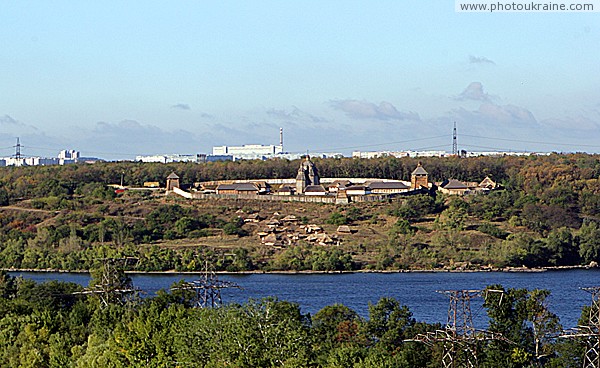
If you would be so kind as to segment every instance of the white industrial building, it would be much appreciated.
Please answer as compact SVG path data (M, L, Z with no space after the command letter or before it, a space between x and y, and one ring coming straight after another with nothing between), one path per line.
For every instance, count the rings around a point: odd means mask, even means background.
M414 158L421 157L448 157L453 155L445 151L366 151L352 151L352 158L362 158L366 159L386 157L397 157L395 158L410 157ZM541 155L546 155L549 153L521 152L500 152L496 151L482 152L471 152L461 151L461 157L468 157L491 156L499 157L504 156L518 156Z
M233 160L233 156L229 155L217 155L197 154L193 155L175 154L164 154L160 155L153 155L141 156L143 155L136 156L136 161L147 162L167 163L178 162L189 162L198 163L218 161L228 161Z
M0 159L0 166L37 166L60 165L75 163L81 161L80 152L73 150L63 150L59 152L58 157L52 157L48 158L35 156L36 157L7 157ZM94 158L88 158L85 160L98 160Z
M212 156L219 156L228 155L233 157L233 160L244 159L260 159L262 160L274 157L283 154L284 150L283 145L283 128L279 128L279 145L269 145L253 144L238 146L214 146L212 150Z
M213 147L212 152L213 155L230 155L236 158L252 158L252 159L275 155L283 153L283 145L266 145L250 144L252 145L232 146L217 146Z
M196 162L194 163L202 162L200 159L200 155L192 154L194 155L174 154L164 154L160 155L136 156L136 161L147 162L172 163L170 162Z
M369 158L390 157L395 157L399 158L404 157L445 157L449 155L447 152L443 151L366 151L368 152L360 151L352 151L352 158L364 158L371 159Z

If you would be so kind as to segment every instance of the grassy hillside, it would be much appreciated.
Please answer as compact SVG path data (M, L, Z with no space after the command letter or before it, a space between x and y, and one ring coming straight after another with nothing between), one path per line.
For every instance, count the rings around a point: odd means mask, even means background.
M1 168L0 176L0 268L21 268L89 269L96 258L130 256L140 259L132 270L201 270L206 259L220 270L309 270L322 271L368 269L388 270L411 269L485 269L510 266L514 267L565 266L600 262L600 228L597 223L600 210L600 163L596 155L573 154L518 158L425 159L423 163L433 181L455 178L467 181L478 181L490 174L503 188L486 195L466 196L413 196L382 203L358 203L343 205L242 200L189 200L159 192L129 191L118 195L106 184L115 183L125 171L126 182L161 181L173 170L179 173L184 184L207 179L283 177L297 163L281 160L266 162L161 165L136 163L108 163L55 167ZM317 161L323 176L374 176L406 179L414 160L385 158L370 160L334 159Z

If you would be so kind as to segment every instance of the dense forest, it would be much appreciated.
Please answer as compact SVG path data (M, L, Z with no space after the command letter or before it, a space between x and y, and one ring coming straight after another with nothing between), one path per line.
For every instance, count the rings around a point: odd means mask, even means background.
M175 287L172 291L161 291L152 298L120 297L104 307L97 296L77 294L82 288L76 284L55 282L38 284L0 272L0 367L183 367L380 367L392 368L439 367L450 346L441 341L425 344L417 340L421 336L443 330L444 326L416 321L409 309L396 299L383 298L368 307L368 316L362 317L348 307L339 304L327 306L313 315L304 314L297 304L275 299L251 300L243 304L228 304L213 308L195 308L195 292ZM466 358L482 367L580 367L586 347L584 339L557 337L562 328L559 319L546 307L549 293L543 290L505 289L500 285L491 285L483 295L489 323L488 336L494 333L497 338L459 344L452 355L457 366L465 366ZM584 307L580 324L588 323L589 310ZM90 286L101 282L92 278Z
M430 181L439 182L451 178L467 181L479 181L488 176L502 186L486 195L452 196L439 194L403 197L386 202L339 205L229 200L188 200L158 192L132 190L117 194L109 185L124 181L125 185L137 187L148 181L159 181L164 187L166 176L175 171L185 186L209 180L238 179L293 178L300 162L284 160L160 164L127 162L0 168L0 268L85 270L91 267L95 259L109 257L136 257L139 261L130 268L140 271L161 270L198 271L207 260L218 270L239 271L253 270L328 271L367 269L477 269L590 265L600 263L600 156L586 154L553 154L548 156L453 158L423 158L419 160L429 173ZM339 225L351 225L353 235L339 235L333 245L324 246L302 240L280 248L263 245L258 235L263 225L244 222L244 217L254 212L266 219L294 213L302 224L316 224L331 235ZM417 163L417 159L388 157L377 159L314 159L322 177L366 177L408 180Z

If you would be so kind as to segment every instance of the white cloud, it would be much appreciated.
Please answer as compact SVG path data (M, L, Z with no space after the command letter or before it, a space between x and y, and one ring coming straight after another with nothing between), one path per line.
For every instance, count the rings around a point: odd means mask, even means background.
M18 120L7 114L0 116L0 125L5 129L11 130L17 133L21 132L26 133L32 131L38 131L39 129L33 125L24 123Z
M398 111L394 105L388 102L383 101L378 105L370 102L351 99L344 100L334 100L330 101L330 106L337 110L345 112L347 116L357 119L367 119L382 120L386 121L391 120L396 120L400 121L405 120L410 120L417 121L421 119L418 114L414 112L404 112Z
M488 101L492 100L491 96L484 91L483 86L481 82L471 82L456 99L459 100L467 100L484 101Z
M541 121L542 124L555 128L562 129L578 130L591 131L596 131L600 126L600 121L590 119L590 118L581 115L576 117L566 118L552 118Z
M469 57L469 62L472 64L484 64L495 65L497 64L493 61L485 57L479 57L471 55Z
M206 151L208 147L211 136L207 134L198 135L186 130L165 130L154 125L142 124L134 120L124 120L117 123L99 122L91 129L78 129L73 133L79 145L86 148L81 148L83 155L87 155L86 150L95 156L112 159L119 158L133 159L136 155L170 153L192 154Z
M185 110L190 110L191 108L189 104L179 103L177 104L173 105L170 107L174 109Z
M317 123L321 123L329 121L325 118L310 114L300 109L293 105L289 112L284 109L271 109L267 111L267 114L272 117L280 120L289 121L303 121Z

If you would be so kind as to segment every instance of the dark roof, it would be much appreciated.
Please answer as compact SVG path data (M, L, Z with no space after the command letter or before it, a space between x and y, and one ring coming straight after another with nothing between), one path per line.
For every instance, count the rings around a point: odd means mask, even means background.
M258 191L258 187L253 183L239 183L235 189L238 191Z
M457 180L453 179L450 179L446 181L448 182L442 183L442 188L447 189L468 189L468 187L463 183Z
M237 184L221 184L217 186L216 190L233 190L237 189Z
M366 190L370 189L369 187L362 185L351 185L353 186L346 187L345 190Z
M308 192L326 192L325 188L321 185L310 185L305 188L305 193Z
M328 186L331 187L335 187L333 186L342 187L346 187L352 185L351 181L347 180L337 180L333 182Z
M278 190L278 192L292 192L294 190L291 186L287 185L285 185L281 187Z
M166 178L169 179L179 179L179 176L177 175L173 172Z
M410 187L405 184L401 182L372 182L368 184L371 189L409 189Z
M222 184L218 185L217 190L228 190L247 191L258 191L258 187L253 183L234 183L232 184Z
M423 168L420 163L417 167L412 173L412 175L428 175L428 174Z

